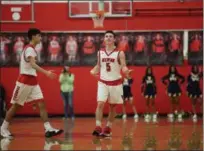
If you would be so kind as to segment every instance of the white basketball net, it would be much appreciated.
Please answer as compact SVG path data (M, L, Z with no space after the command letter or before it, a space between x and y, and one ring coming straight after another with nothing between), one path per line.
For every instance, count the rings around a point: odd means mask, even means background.
M96 13L91 13L92 19L94 24L94 28L103 28L104 26L104 25L103 22L104 24L105 14L101 15L99 15Z

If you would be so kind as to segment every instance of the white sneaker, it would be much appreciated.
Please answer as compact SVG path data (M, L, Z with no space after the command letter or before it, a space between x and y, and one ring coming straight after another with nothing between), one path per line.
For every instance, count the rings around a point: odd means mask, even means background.
M5 129L1 127L1 136L5 138L12 138L13 137L9 130L7 129Z
M157 119L157 114L153 114L153 119Z
M122 119L126 119L127 117L127 115L125 114L123 114Z
M171 112L169 115L168 113L168 118L174 118L174 116Z
M145 119L150 119L151 118L149 114L146 114L145 117Z
M195 113L192 118L194 123L198 122L197 121L197 115Z
M178 114L178 119L182 119L182 114Z
M195 114L194 113L193 118L196 118L197 120L197 114Z
M153 123L156 123L157 121L157 114L153 114L153 120L152 118Z
M151 118L149 114L146 114L145 117L144 121L145 119L145 122L150 122Z
M138 119L139 115L138 117L138 114L135 114L134 117L134 119Z
M11 141L9 138L3 138L3 140L2 138L0 142L1 148L0 149L3 150L8 150L8 147Z
M182 122L183 121L182 114L178 114L178 122Z
M174 115L171 113L169 113L168 116L168 121L172 123L174 120Z

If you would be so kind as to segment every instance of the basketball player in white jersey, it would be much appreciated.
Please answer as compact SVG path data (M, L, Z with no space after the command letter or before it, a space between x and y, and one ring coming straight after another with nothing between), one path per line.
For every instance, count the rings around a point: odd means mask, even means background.
M94 131L93 130L93 135L98 136L102 136L107 137L111 136L111 129L112 125L115 115L115 106L118 104L123 104L123 93L122 82L121 69L124 74L128 74L130 72L126 65L125 55L123 51L118 51L115 46L115 35L113 31L106 31L104 38L105 46L105 50L99 50L98 53L98 60L97 65L89 72L96 77L99 73L98 89L97 96L96 121L96 127ZM106 127L105 127L102 132L102 123L103 111L104 105L107 100L109 104L109 114L107 123Z
M49 78L52 78L50 79L56 78L56 74L50 71L45 70L36 64L37 54L35 49L34 49L37 44L40 43L41 39L41 33L39 29L31 28L33 29L29 29L28 33L28 37L30 41L30 42L24 49L21 56L20 65L20 74L15 87L11 101L12 105L11 107L6 114L6 116L0 130L0 133L2 137L11 138L12 136L8 129L9 123L10 123L12 118L15 114L17 111L23 107L25 103L33 103L38 105L40 111L40 115L44 123L45 132L45 136L47 137L51 137L62 133L63 131L64 130L59 130L52 127L49 122L48 119L48 115L45 106L43 95L37 81L37 75L36 71L40 72L44 74Z

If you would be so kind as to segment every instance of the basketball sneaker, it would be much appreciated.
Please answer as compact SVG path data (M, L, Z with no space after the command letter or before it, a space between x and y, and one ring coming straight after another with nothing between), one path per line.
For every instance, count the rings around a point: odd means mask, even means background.
M144 121L148 123L150 122L151 118L152 117L148 114L146 114L144 118Z
M195 113L192 118L194 123L196 123L198 119L197 120L197 115Z
M100 126L96 126L96 127L93 132L92 135L95 136L99 136L102 131L102 128Z
M152 119L153 123L157 123L157 114L153 114L153 118Z
M184 116L180 113L179 115L178 113L178 122L183 122L183 118L181 117Z
M105 137L111 137L112 133L111 132L111 128L107 126L103 129L103 131L100 135L100 136Z
M0 133L3 138L13 138L13 136L8 129L6 129L1 127L1 132Z
M127 115L125 114L123 114L122 118L124 121L127 117Z
M52 128L47 130L46 129L45 136L46 137L51 137L59 135L64 132L63 131L62 129L56 129Z
M134 117L134 119L138 119L139 118L138 114L135 114Z

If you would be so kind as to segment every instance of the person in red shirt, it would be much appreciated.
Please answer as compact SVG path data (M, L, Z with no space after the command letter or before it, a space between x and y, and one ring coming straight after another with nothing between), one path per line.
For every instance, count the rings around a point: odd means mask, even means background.
M147 52L147 46L146 39L145 35L141 34L137 35L135 35L134 39L133 50L134 58L133 56L135 64L146 64L146 61L148 57L146 56L145 56Z
M121 35L117 46L118 50L126 52L130 50L128 41L128 37L124 35Z
M175 33L174 32L170 38L169 48L170 52L175 52L178 51L176 52L180 51L181 47L180 38L180 36Z
M183 55L182 54L181 51L182 47L181 43L181 39L179 35L175 33L172 33L170 37L169 43L168 46L169 51L168 54L168 60L170 64L171 62L171 64L178 60L179 54Z
M200 37L199 34L195 34L195 35L191 37L190 47L190 51L193 52L197 52L201 51L202 45L201 35Z
M153 41L152 48L153 52L159 53L163 53L165 50L165 44L163 36L159 33L158 32L154 38L153 36Z
M85 38L85 42L83 46L83 50L84 54L93 54L95 52L95 48L94 41L92 40L94 40L92 36L88 36Z
M145 50L146 46L145 39L144 35L139 35L137 36L136 37L136 42L134 46L134 51L138 53L146 51Z
M161 33L156 33L156 35L152 37L152 53L151 60L152 64L165 64L166 62L166 58L165 47L166 49L165 45L165 41L164 38Z
M195 34L191 36L189 43L190 43L189 46L189 59L188 59L191 64L202 64L203 57L203 53L202 48L203 47L202 38L200 34L199 33L195 33Z

